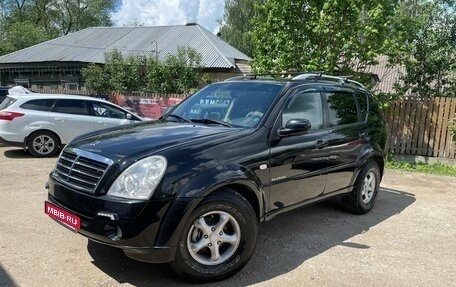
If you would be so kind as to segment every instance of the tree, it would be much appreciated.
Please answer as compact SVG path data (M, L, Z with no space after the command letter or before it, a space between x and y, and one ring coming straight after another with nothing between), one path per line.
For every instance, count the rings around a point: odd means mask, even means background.
M223 18L220 22L221 26L219 33L222 39L248 56L253 56L253 46L251 38L252 26L251 20L253 19L254 13L254 4L264 2L261 0L225 0L225 10Z
M267 0L261 5L257 5L253 23L254 61L254 68L257 72L284 71L324 71L330 73L352 73L363 72L367 66L376 63L376 59L383 51L389 31L389 22L393 15L397 1L387 0L382 2L362 0L330 0L326 1L312 0L304 1L282 0Z
M89 27L96 26L111 26L110 14L115 6L115 0L0 0L0 40L2 44L0 47L0 55L18 50L41 42L50 39Z
M438 96L456 96L456 6L454 1L415 1L409 0L403 2L399 8L395 22L396 32L404 44L401 49L391 49L391 63L404 66L404 72L395 88L400 95L411 94L421 97ZM400 27L409 27L404 29Z
M32 23L28 21L24 21L22 22L15 22L8 25L4 31L0 32L0 41L2 41L2 45L0 45L0 55L1 55L16 51L50 39L49 35L46 32L43 28L39 27Z
M105 93L114 91L124 93L141 91L146 92L169 93L187 93L193 88L198 86L200 79L201 55L193 49L186 47L180 47L175 55L170 55L162 62L153 57L147 58L141 55L134 55L124 58L121 52L117 51L110 52L105 55L105 65L90 65L82 70L82 74L85 81L86 88L98 93Z

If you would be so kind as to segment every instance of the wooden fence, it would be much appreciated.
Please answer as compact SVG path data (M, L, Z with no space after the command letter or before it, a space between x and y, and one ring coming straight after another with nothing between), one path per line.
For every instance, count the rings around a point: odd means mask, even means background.
M456 98L439 97L431 98L422 98L408 97L393 103L385 113L385 117L388 122L389 135L388 146L388 151L393 154L411 155L456 159L456 144L449 128L454 122L456 110Z
M439 97L431 98L425 98L407 97L395 102L385 111L385 117L388 123L389 135L387 146L387 151L392 154L409 155L414 155L456 159L456 144L448 127L454 123L456 108L456 98ZM135 93L124 96L134 96L144 98L184 98L188 95L176 94L153 94ZM53 93L90 95L85 91L54 90L52 89L41 89L34 91L44 93ZM106 95L112 102L116 95Z

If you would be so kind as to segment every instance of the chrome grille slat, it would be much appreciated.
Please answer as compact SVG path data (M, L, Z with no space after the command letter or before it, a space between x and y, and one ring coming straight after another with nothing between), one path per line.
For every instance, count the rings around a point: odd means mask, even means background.
M84 192L94 193L98 185L113 162L111 160L95 154L77 149L71 149L68 151L64 151L60 156L57 162L53 175L56 180L71 187Z
M91 166L88 164L80 162L78 162L74 164L82 166L92 169L93 169L99 172L103 173L105 169L95 167Z
M78 169L74 168L73 167L72 172L77 172L75 173L82 174L84 176L85 176L95 179L93 180L98 180L99 176L92 175L88 173Z

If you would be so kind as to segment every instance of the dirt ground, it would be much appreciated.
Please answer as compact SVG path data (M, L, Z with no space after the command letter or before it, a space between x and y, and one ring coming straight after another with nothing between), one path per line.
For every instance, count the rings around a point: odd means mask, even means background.
M258 245L251 261L240 273L225 281L206 285L211 286L456 286L456 178L387 170L376 205L369 214L362 216L348 214L331 204L320 204L298 210L278 217L261 225ZM45 184L48 174L55 164L56 158L46 159L32 158L19 149L0 147L0 286L183 286L188 284L175 276L166 265L140 263L127 258L120 250L95 244L59 225L44 214Z

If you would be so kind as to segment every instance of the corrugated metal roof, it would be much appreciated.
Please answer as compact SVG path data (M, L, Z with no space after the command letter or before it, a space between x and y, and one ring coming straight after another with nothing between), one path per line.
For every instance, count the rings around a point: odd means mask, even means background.
M394 92L394 85L400 80L400 76L405 73L405 68L400 66L388 66L388 56L382 55L377 58L378 64L376 65L369 66L365 69L365 73L366 72L378 75L380 81L372 90L376 92L380 92L389 93Z
M0 64L4 64L36 62L81 62L104 63L104 53L117 49L125 56L138 54L155 56L155 49L157 44L158 58L163 59L168 55L176 53L178 48L186 46L194 49L202 55L202 65L206 68L230 68L235 66L235 60L251 61L249 57L225 42L220 38L198 25L180 26L138 27L99 27L89 28L17 51L0 57Z

